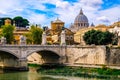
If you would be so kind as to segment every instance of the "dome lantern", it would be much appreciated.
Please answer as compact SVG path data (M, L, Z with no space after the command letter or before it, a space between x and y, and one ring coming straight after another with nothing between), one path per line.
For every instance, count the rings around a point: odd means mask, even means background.
M80 14L83 15L83 11L81 7Z

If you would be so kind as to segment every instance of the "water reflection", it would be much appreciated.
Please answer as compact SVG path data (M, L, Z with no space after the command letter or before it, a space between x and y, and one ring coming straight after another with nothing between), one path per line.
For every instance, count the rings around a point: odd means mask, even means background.
M50 76L43 75L33 72L34 73L28 72L19 72L17 73L6 73L0 74L0 80L66 80L68 79L59 78L55 78L54 76L54 78Z
M28 79L29 80L66 80L68 79L61 78L53 77L46 75L42 75L35 73L27 73L29 74Z
M15 73L6 73L0 74L0 80L114 80L114 79L103 79L91 78L77 77L63 76L58 76L44 75L39 74L41 73L31 72L17 72ZM118 80L116 78L115 80Z

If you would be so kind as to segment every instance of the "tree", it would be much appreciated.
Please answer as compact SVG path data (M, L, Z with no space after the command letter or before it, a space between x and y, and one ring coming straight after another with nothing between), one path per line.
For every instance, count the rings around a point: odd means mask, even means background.
M95 30L91 30L87 32L86 32L83 37L83 38L86 43L87 44L91 44L100 45L104 45L111 44L113 42L114 34L107 31L105 32Z
M26 19L20 16L17 16L13 18L13 19L9 17L6 17L0 18L0 28L3 24L4 26L4 23L6 19L10 19L11 21L12 26L14 21L15 21L15 25L18 27L24 27L29 26L29 21Z
M31 34L32 35L29 31L29 33L23 34L26 36L26 40L27 44L32 44L33 42Z
M27 43L31 43L32 42L34 44L41 44L42 40L42 36L43 30L39 27L35 27L37 26L32 25L30 29L30 32L26 34L25 34L27 38Z
M15 25L18 27L25 27L29 25L29 21L28 20L23 18L24 17L18 16L17 16L13 18L13 21L15 21Z
M4 36L6 38L7 44L11 44L12 42L13 40L14 42L14 37L13 32L15 28L14 26L10 25L3 25L2 28L2 36Z

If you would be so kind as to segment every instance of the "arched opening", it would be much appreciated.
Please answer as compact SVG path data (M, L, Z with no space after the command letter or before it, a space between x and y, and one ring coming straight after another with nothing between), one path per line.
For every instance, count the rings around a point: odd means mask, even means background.
M38 51L31 54L27 57L28 61L28 63L37 64L41 64L39 65L46 64L59 64L59 62L60 56L54 52L53 51L43 50L42 51Z
M2 68L7 67L14 67L18 66L18 58L14 55L8 52L4 51L0 51L0 67L4 67Z

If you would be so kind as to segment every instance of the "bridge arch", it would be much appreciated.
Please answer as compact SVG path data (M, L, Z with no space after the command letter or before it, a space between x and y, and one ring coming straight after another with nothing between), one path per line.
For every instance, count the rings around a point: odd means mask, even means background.
M13 52L5 49L0 49L0 52L5 52L10 54L16 57L17 58L18 58L20 57Z
M16 54L12 52L4 49L1 50L0 48L0 66L5 67L14 67L19 65L18 61L19 57L16 55L14 55Z
M48 50L44 49L45 50L37 50L30 52L27 56L27 57L30 56L34 53L36 53L40 55L41 57L42 64L45 63L59 63L60 61L59 62L61 55L56 52L52 50ZM29 61L29 60L28 59L28 61Z
M36 52L38 52L47 51L52 52L58 55L59 56L61 56L60 52L59 54L58 51L47 49L38 49L40 50L36 50L30 51L31 52L27 53L27 56L25 57L27 57L32 54Z

